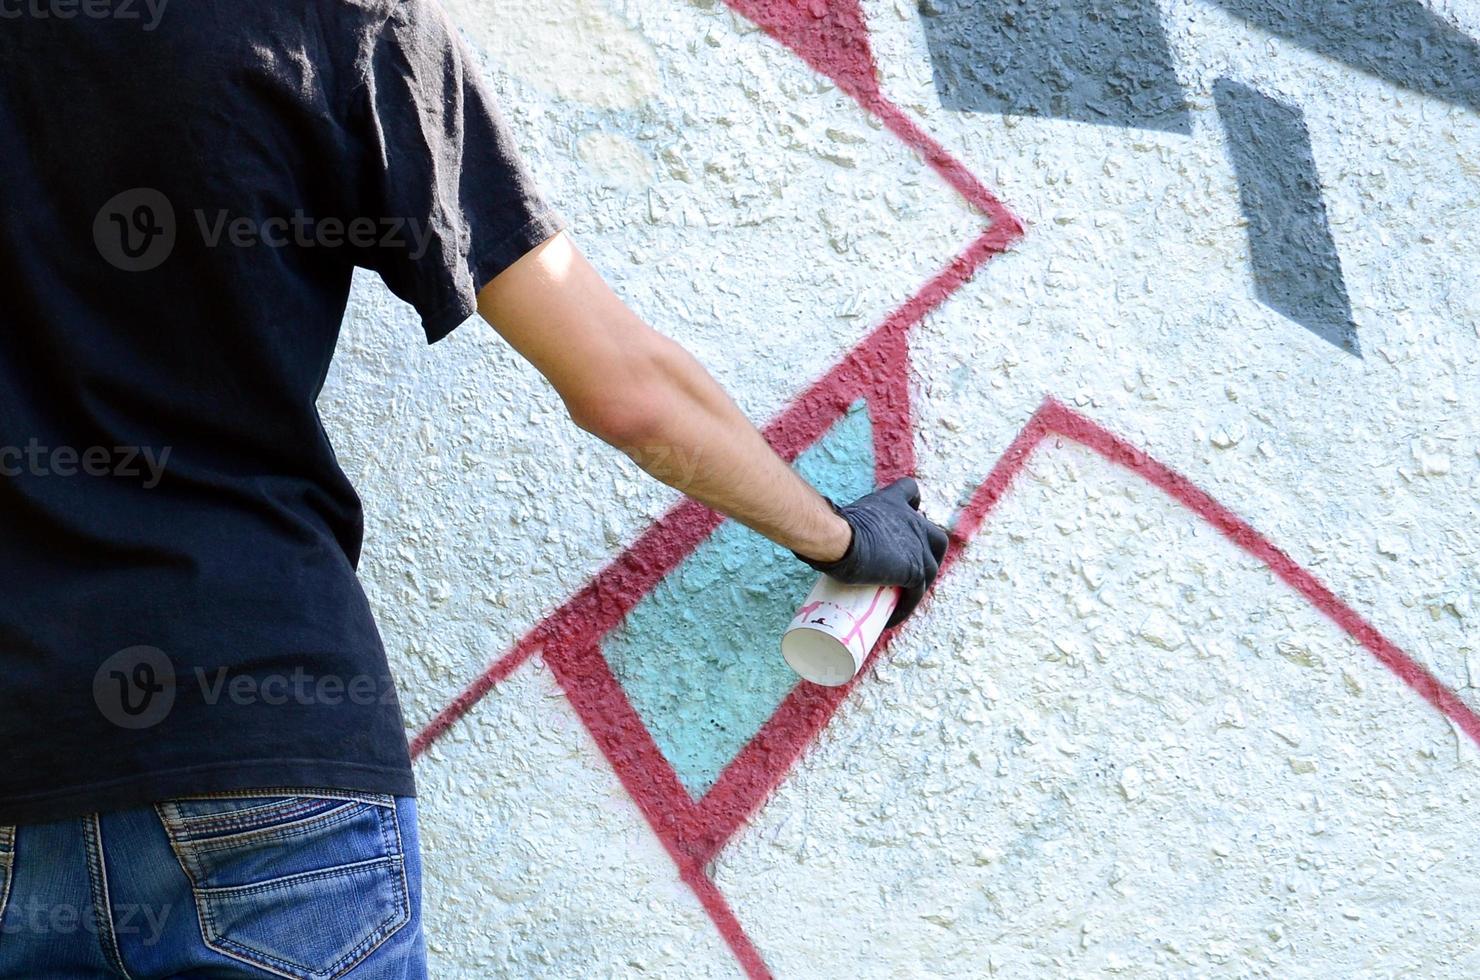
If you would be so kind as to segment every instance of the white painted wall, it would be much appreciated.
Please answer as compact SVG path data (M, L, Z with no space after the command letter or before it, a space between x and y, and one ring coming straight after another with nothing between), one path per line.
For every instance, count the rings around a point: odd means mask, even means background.
M1069 442L1039 453L936 598L712 869L739 921L776 977L1093 976L1473 976L1480 971L1480 888L1470 855L1480 778L1474 743L1269 572L1147 484ZM919 464L929 509L945 515L979 483L1048 393L1165 461L1250 522L1471 705L1480 706L1480 534L1474 521L1480 482L1480 116L1392 87L1248 28L1202 3L1168 0L1166 21L1195 117L1192 137L942 111L913 2L865 0L885 90L1027 222L1027 235L914 332ZM845 95L717 0L455 0L448 7L479 51L542 183L587 251L636 309L697 353L759 423L772 417L982 231L981 217ZM564 421L557 398L479 322L426 350L410 312L369 279L358 287L322 412L367 503L366 581L400 680L412 733L677 500ZM744 973L538 657L493 691L419 763L435 977L729 977ZM1304 109L1366 357L1347 358L1255 300L1235 181L1209 91L1220 73L1257 85ZM1452 0L1434 8L1480 34L1480 3Z

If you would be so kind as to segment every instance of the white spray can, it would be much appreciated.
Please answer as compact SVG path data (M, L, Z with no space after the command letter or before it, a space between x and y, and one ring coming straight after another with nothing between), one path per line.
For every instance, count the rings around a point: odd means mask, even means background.
M824 574L819 580L796 615L781 642L782 655L795 672L808 682L828 687L840 687L852 681L862 669L899 602L900 589L886 586L848 586Z

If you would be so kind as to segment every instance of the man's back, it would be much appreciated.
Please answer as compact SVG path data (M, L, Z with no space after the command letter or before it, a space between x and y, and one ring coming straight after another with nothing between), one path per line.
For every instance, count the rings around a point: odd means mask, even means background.
M191 0L141 20L35 17L0 24L0 141L8 148L0 198L0 286L8 300L0 336L0 519L0 730L10 764L0 769L0 824L46 819L177 795L268 785L333 786L405 795L412 787L401 718L373 620L354 573L362 535L359 502L336 462L315 411L356 265L372 268L420 311L434 341L473 313L476 289L557 226L536 197L437 7L426 3Z

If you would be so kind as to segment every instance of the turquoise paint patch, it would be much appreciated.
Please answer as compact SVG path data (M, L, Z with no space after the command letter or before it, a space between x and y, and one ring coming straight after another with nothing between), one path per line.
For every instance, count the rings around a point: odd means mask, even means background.
M780 637L817 575L782 549L740 525L727 521L633 610L626 621L602 644L606 659L631 702L689 792L697 799L707 792L727 764L759 730L798 682L779 652ZM797 461L796 468L813 485L843 503L872 491L875 465L871 422L861 401Z

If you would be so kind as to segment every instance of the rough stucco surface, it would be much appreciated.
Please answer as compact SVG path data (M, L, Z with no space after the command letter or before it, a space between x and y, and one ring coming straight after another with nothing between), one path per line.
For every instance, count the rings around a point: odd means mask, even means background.
M722 859L718 878L780 976L860 976L1066 976L1198 974L1472 976L1480 964L1473 944L1480 889L1474 885L1469 814L1480 786L1473 746L1458 743L1442 717L1415 712L1403 685L1271 576L1150 489L1083 452L1064 448L1040 457L987 533L970 565L974 591L954 590L826 734L805 766ZM994 558L1014 554L1010 575Z
M422 804L432 878L428 885L429 948L434 976L511 977L741 976L692 894L672 875L672 864L635 811L539 659L519 671L467 722L472 736L435 750L423 767L426 798ZM429 774L441 771L477 777L455 788Z
M741 931L775 977L1476 975L1480 897L1469 849L1480 767L1473 741L1292 590L1165 494L1069 441L1049 439L1010 488L931 603L848 697L814 744L708 866ZM1362 73L1203 2L1166 0L1159 11L1191 123L1190 135L943 108L920 10L906 0L862 2L884 94L1025 221L1026 236L980 270L910 335L918 469L930 511L945 519L978 487L1047 394L1127 439L1239 514L1468 704L1480 707L1480 536L1474 522L1480 482L1480 114ZM982 232L985 220L832 82L717 0L458 0L448 6L477 49L542 182L586 250L637 310L696 352L759 423L776 415ZM565 421L558 399L479 322L427 350L410 313L368 278L359 284L321 412L368 505L364 577L402 686L410 736L678 501ZM430 941L436 977L743 977L733 937L705 907L541 656L531 657L494 688L420 757ZM1364 357L1350 357L1258 301L1238 183L1212 92L1227 77L1302 112ZM659 616L647 615L623 641L624 676L649 731L695 773L711 775L729 741L706 741L695 718L751 719L754 685L729 695L722 681L695 686ZM1428 9L1480 38L1480 3L1448 0ZM757 626L753 657L776 657L775 636Z

